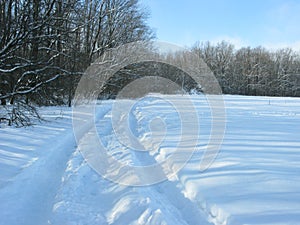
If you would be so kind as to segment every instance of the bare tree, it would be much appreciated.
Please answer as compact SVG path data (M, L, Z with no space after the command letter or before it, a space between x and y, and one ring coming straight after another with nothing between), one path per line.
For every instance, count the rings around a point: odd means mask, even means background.
M27 1L17 0L0 0L0 87L1 91L0 95L1 105L7 105L8 113L25 109L20 107L14 109L20 102L31 107L35 105L62 104L67 103L71 106L71 100L81 74L93 60L102 54L106 50L128 42L152 38L152 32L146 24L147 14L138 6L138 0L31 0Z

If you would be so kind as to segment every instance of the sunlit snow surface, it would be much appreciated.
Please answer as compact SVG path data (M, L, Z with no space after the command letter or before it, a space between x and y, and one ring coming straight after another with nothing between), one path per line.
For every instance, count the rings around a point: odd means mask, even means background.
M50 225L145 224L212 224L219 225L262 224L275 225L300 224L300 98L247 97L241 96L224 96L227 115L225 137L220 151L215 161L207 171L199 172L199 165L209 138L211 126L211 115L209 107L203 96L191 96L197 109L200 129L196 152L182 170L170 180L154 185L143 187L134 187L122 186L104 179L89 166L80 153L81 148L93 146L88 133L77 143L73 135L72 122L72 111L68 108L42 108L41 113L47 121L28 128L12 128L1 125L0 132L0 225ZM129 165L147 165L162 161L172 155L180 139L180 115L161 95L150 95L136 101L131 111L130 128L133 133L143 144L151 149L146 155L126 147L112 131L111 112L113 101L103 102L97 106L97 117L95 121L99 137L109 153L118 160ZM187 96L171 96L183 102L187 101ZM187 138L183 139L188 150L192 149ZM164 130L154 128L164 126ZM190 123L196 119L192 117Z

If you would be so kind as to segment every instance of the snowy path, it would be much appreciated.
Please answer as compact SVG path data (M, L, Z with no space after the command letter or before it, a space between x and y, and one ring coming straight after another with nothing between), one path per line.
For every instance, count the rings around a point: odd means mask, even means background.
M48 218L52 211L53 201L61 181L61 178L65 170L67 162L76 145L71 127L64 129L55 126L43 127L42 133L36 133L37 136L42 139L48 139L46 143L40 147L44 148L39 150L45 152L39 156L38 159L15 177L15 182L11 182L0 190L0 199L5 199L5 201L0 201L0 224L8 224L12 225L16 224L29 225L44 225L48 224L47 218ZM38 126L32 129L40 130ZM56 136L52 134L56 132Z
M70 154L75 146L75 141L70 131L61 143L54 144L52 148L48 149L49 153L45 158L41 158L31 167L30 167L17 177L20 182L8 186L1 190L0 199L8 198L8 201L2 202L0 204L1 218L6 218L5 223L8 224L40 225L47 224L47 219L51 213L53 204L53 200L55 196L61 181L61 177L65 170L65 166ZM15 209L12 212L11 209Z
M168 181L159 184L142 187L127 187L106 180L100 176L87 165L79 152L80 148L84 147L93 148L92 134L88 133L81 139L77 150L73 155L68 164L68 168L65 174L61 188L56 198L56 203L54 207L54 213L50 223L55 225L64 224L151 224L172 224L176 225L193 224L212 224L207 221L205 212L198 205L193 202L183 194L178 180ZM113 129L111 121L112 113L113 112L109 111L97 121L98 130L103 142L107 145L107 149L111 150L111 154L117 157L122 161L140 165L156 163L155 157L147 152L142 153L126 149L113 133ZM137 109L130 114L130 124L135 125L140 124L144 117L138 119L134 116L140 112ZM145 134L141 133L139 138L144 139ZM126 113L122 108L121 114ZM119 115L122 119L126 115ZM133 130L137 127L131 127Z

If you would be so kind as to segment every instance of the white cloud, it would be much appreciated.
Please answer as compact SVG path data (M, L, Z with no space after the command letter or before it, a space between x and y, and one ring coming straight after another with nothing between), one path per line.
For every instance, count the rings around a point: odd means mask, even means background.
M250 46L249 42L239 37L233 37L225 35L221 35L223 36L219 36L211 40L211 43L216 44L222 41L225 41L230 43L234 45L236 49L238 49L244 47Z
M271 43L267 43L264 45L263 46L267 48L267 49L274 50L282 48L290 48L296 51L299 51L300 53L300 41L295 41L297 42L289 42L291 43L285 42Z
M225 41L230 43L234 45L235 47L235 49L239 49L243 47L247 47L249 46L253 48L256 47L261 46L266 48L270 50L275 50L283 48L290 48L296 51L299 51L300 53L300 39L299 41L291 42L286 41L280 42L273 42L269 41L260 43L258 44L250 43L250 41L246 40L241 39L243 38L236 37L232 37L224 35L222 36L220 36L211 40L209 40L212 44L216 44L222 42L220 41ZM207 41L202 41L205 42Z

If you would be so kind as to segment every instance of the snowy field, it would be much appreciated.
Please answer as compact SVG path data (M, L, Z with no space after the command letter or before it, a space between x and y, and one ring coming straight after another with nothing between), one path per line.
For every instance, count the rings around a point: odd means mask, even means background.
M192 96L199 120L199 140L191 140L184 138L179 152L189 150L194 147L191 143L196 143L197 149L186 165L174 176L163 182L143 187L125 186L106 180L91 168L81 154L80 150L87 147L91 148L95 146L88 130L77 143L74 138L72 124L72 110L68 108L47 107L40 110L46 122L28 128L14 128L1 126L0 131L0 225L74 225L135 224L204 225L208 224L221 225L240 225L244 224L267 225L295 225L300 223L300 98L247 97L243 96L224 96L226 111L226 131L221 149L214 163L207 170L200 172L199 165L209 138L211 126L211 112L204 97ZM99 137L109 153L117 160L128 165L144 166L165 160L171 155L181 139L180 118L174 107L161 96L150 95L141 99L135 103L130 112L130 128L140 143L152 150L148 152L133 151L121 142L113 131L112 117L113 101L109 101L97 106L95 123ZM185 104L187 96L170 96ZM156 129L162 125L166 127L161 132L151 133L151 129ZM193 131L194 117L190 117L191 132ZM160 135L165 139L160 141ZM123 112L121 107L119 113Z

